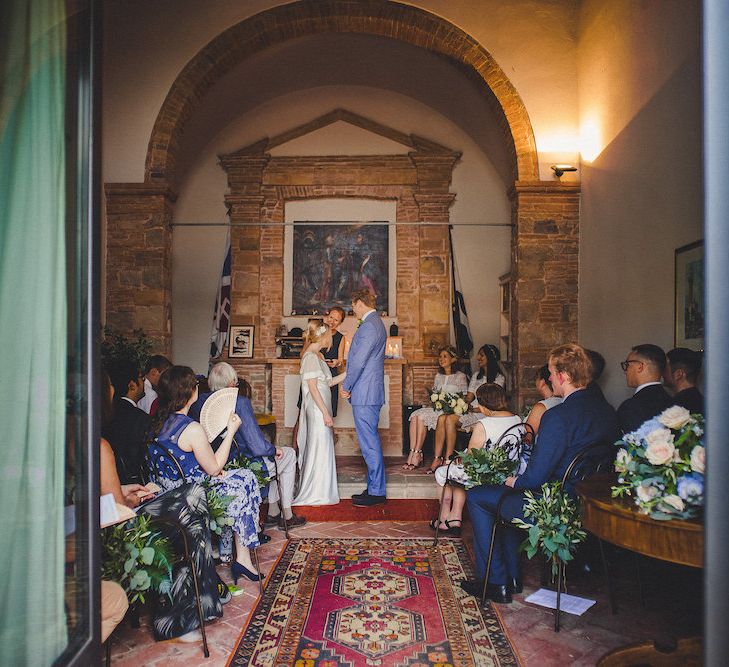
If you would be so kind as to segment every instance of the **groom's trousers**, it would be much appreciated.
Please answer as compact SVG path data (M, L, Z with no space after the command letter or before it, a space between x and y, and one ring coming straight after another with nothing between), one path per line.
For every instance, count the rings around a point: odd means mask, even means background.
M381 444L377 428L381 405L352 405L353 414L356 432L362 454L368 469L368 479L367 490L370 495L386 496L384 463Z

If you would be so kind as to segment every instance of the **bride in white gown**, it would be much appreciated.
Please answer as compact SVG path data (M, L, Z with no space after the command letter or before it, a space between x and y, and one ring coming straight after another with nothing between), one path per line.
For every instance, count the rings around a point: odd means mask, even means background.
M339 500L332 425L330 388L344 380L346 372L332 378L330 369L320 351L332 345L332 335L329 327L318 319L310 321L305 339L308 345L301 361L300 372L302 379L302 401L297 440L299 451L300 484L298 493L292 504L297 506L306 505L324 505L337 504Z

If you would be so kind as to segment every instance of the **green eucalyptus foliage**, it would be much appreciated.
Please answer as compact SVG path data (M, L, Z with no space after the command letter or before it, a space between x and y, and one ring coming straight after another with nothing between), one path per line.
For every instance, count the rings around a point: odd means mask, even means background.
M239 456L229 461L224 467L225 470L247 469L251 471L255 476L260 487L266 486L270 481L267 468L261 460L253 460L243 455L239 455Z
M574 499L562 489L560 481L542 484L540 495L536 495L531 491L525 491L524 516L532 519L532 523L516 518L511 521L518 527L528 531L528 537L520 547L531 560L540 550L551 564L552 580L558 575L560 563L566 563L572 559L577 546L585 540L587 535L582 529L578 506Z
M208 506L208 524L211 532L220 535L223 529L233 525L233 519L226 514L228 507L235 497L231 495L221 495L210 483L209 478L201 483L205 487Z
M102 553L102 579L118 582L125 589L130 605L138 602L145 603L145 595L150 589L169 596L172 582L172 567L177 560L171 553L169 541L158 532L150 529L151 516L140 515L130 521L105 528L101 531Z
M509 453L505 448L491 447L490 448L472 449L466 451L462 456L462 463L469 480L465 485L467 489L482 485L502 485L507 478L513 474L519 462L509 458Z
M153 344L147 337L142 329L134 329L129 337L123 333L105 325L103 332L104 337L101 343L101 352L102 360L107 364L118 360L131 361L139 368L143 369L151 355Z

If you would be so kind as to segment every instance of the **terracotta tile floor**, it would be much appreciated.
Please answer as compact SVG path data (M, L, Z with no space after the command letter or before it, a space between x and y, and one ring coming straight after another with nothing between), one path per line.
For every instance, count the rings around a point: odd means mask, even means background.
M613 556L619 611L614 617L610 611L602 577L592 574L567 574L571 593L596 599L597 603L581 617L562 614L562 632L553 633L553 612L523 602L523 598L539 587L540 568L533 563L525 564L525 591L510 605L497 605L509 635L526 666L594 665L601 655L620 645L678 634L684 636L700 633L701 613L700 578L697 573L652 561L645 563L643 575L648 598L646 608L642 608L638 597L634 561L623 551ZM126 621L116 632L112 646L112 663L120 667L132 667L174 664L216 667L224 665L255 602L258 590L257 584L246 582L244 595L235 598L226 606L223 618L207 626L211 658L204 660L200 644L185 645L171 642L155 643L149 630L147 617L142 613L142 628L132 629ZM370 536L393 537L425 537L433 535L424 522L385 521L376 522L313 522L292 532L293 536L308 537ZM270 529L271 542L260 548L262 570L267 573L271 570L285 543L284 533ZM219 572L225 581L230 581L229 570L221 566ZM464 534L465 541L470 545L470 535Z

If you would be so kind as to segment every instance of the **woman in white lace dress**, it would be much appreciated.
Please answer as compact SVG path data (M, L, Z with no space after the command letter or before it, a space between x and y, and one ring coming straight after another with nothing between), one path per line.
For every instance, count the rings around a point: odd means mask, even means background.
M476 392L480 419L474 424L468 448L474 449L494 446L507 430L523 422L521 418L509 410L506 394L503 388L497 384L487 383L479 387ZM441 513L439 518L433 519L430 524L431 528L435 529L439 520L441 534L449 536L461 536L462 513L466 498L466 492L464 488L445 485L446 475L453 481L464 484L469 480L462 464L453 462L449 466L443 465L437 469L435 475L436 483L442 487Z
M332 345L332 334L330 328L321 319L310 320L305 339L308 345L301 361L300 372L302 379L302 404L297 437L299 457L300 479L299 491L292 504L296 506L337 504L339 500L331 412L331 387L343 381L347 373L340 373L334 379L321 351Z
M435 430L440 418L444 418L443 412L432 407L424 407L413 412L410 417L410 452L406 463L403 467L407 469L412 469L420 465L423 459L422 448L428 430ZM433 386L428 388L428 395L432 389L454 394L464 394L468 387L468 380L465 374L459 371L454 371L453 367L458 359L458 353L453 347L449 346L439 350L439 361L440 369L435 377ZM431 467L427 472L431 474L443 461L442 453L444 442L444 438L436 438L434 449L435 458Z

